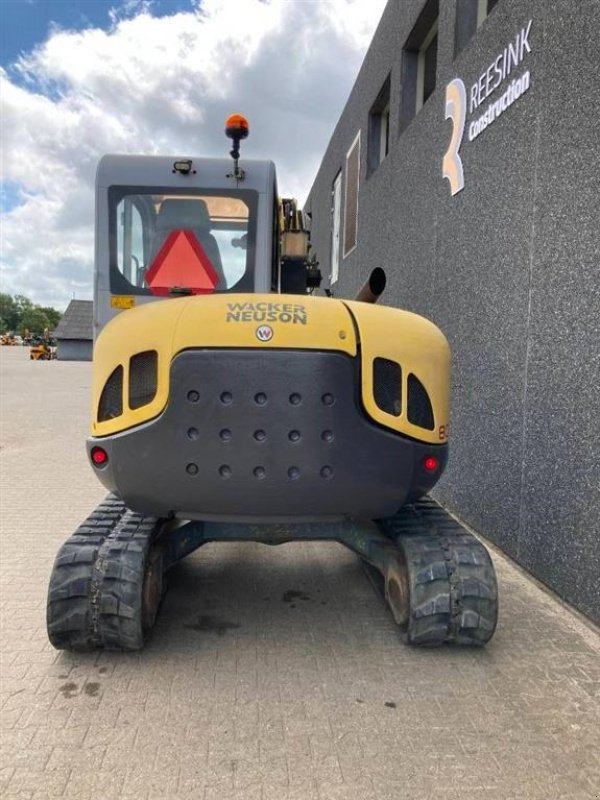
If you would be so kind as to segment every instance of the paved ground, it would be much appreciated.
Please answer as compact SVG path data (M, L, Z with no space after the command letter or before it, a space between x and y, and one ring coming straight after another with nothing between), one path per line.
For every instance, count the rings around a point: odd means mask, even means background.
M599 635L496 554L502 605L499 630L485 650L414 650L401 645L392 621L352 555L337 545L209 545L177 567L152 641L140 655L100 654L86 656L57 653L47 642L44 621L47 579L57 548L104 494L87 465L82 444L87 431L90 364L28 362L24 348L2 348L2 652L2 751L0 794L4 800L61 797L79 800L122 798L173 800L372 800L481 800L591 800L600 797L600 640Z

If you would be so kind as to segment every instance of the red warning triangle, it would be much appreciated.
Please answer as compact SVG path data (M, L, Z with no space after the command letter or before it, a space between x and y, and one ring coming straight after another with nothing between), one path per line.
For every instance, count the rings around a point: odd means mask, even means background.
M154 295L168 295L174 287L190 289L193 294L208 294L214 292L219 280L213 265L199 241L191 230L178 229L170 233L147 271L145 278L146 282Z

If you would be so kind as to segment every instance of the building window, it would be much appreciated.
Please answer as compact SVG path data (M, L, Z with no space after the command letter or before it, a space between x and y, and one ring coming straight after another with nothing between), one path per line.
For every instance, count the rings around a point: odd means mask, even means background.
M400 130L404 129L433 93L436 84L439 0L428 0L404 46L402 54L402 90L401 101Z
M340 169L332 185L332 201L331 212L332 218L331 223L331 253L330 276L330 284L332 285L337 282L339 273L340 247L341 212L342 178L342 173Z
M436 78L437 58L438 25L437 20L430 30L419 51L418 58L417 81L416 111L417 113L435 89Z
M347 154L346 158L345 181L344 224L343 257L347 257L355 248L357 244L357 226L360 156L360 132L359 132Z
M459 54L500 0L457 0L455 31L455 56Z
M477 19L477 27L479 27L491 12L500 0L478 0Z
M390 76L388 76L371 109L369 116L368 161L368 172L370 175L385 158L389 151L390 129Z

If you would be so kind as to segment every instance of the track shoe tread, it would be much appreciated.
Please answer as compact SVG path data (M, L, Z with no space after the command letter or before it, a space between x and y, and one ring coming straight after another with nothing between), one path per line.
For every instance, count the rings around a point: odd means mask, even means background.
M143 625L143 587L148 555L158 523L156 518L142 516L128 510L102 545L92 571L92 590L93 602L92 627L99 646L105 649L131 651L139 649L143 646L146 632Z
M394 517L380 521L380 526L385 534L394 540L406 564L409 593L409 608L408 621L401 631L404 640L412 644L432 646L448 643L464 645L481 645L489 641L495 630L498 611L498 594L494 568L488 552L482 543L428 496L400 510Z
M58 550L50 578L47 605L47 629L50 642L58 649L85 651L93 650L96 645L91 626L91 615L90 598L92 570L101 546L125 512L125 505L112 494L106 497Z

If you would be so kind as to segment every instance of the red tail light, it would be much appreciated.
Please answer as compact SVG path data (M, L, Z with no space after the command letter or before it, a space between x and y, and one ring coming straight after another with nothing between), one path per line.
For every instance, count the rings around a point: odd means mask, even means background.
M438 471L440 463L437 457L433 456L427 456L423 461L423 466L425 470L432 473Z
M94 447L91 451L91 458L94 465L100 467L105 465L108 461L108 454L103 448L99 447Z

